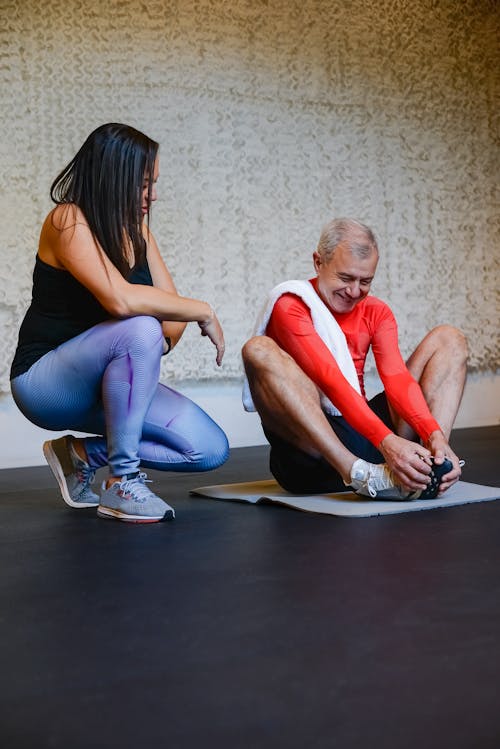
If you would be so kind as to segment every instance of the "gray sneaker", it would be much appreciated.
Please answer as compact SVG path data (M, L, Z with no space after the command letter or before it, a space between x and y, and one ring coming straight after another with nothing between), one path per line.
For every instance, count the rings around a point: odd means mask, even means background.
M96 507L99 503L99 496L92 491L90 487L95 477L95 470L90 467L87 462L79 458L72 445L73 438L70 434L55 440L47 441L43 445L43 453L57 481L64 501L70 506L76 508Z
M122 477L121 481L116 481L108 490L103 482L100 502L97 513L100 517L111 518L127 522L142 523L149 523L173 519L175 515L174 509L152 492L145 484L149 482L145 473L139 473L135 475Z

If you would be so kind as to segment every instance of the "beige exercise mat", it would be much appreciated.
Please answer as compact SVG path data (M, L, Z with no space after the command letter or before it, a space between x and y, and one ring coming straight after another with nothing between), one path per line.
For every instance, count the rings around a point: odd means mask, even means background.
M481 485L460 481L448 490L442 498L431 500L393 501L379 501L361 497L351 492L317 495L296 495L287 493L273 480L263 480L254 482L207 486L192 490L189 494L216 499L248 502L254 504L269 502L288 506L292 508L308 512L350 517L364 517L449 507L462 504L500 499L500 488Z

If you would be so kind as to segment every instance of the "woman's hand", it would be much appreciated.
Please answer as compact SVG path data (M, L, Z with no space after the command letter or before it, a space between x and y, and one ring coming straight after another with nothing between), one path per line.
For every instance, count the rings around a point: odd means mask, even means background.
M217 349L216 362L219 367L221 364L225 349L224 337L222 328L213 309L211 309L211 317L205 321L199 321L198 324L201 330L201 336L208 336Z

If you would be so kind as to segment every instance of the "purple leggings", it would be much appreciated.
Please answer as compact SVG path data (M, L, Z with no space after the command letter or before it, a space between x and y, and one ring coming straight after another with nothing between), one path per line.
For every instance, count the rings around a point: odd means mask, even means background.
M229 450L226 435L210 417L192 401L170 388L158 383L163 341L161 325L154 317L140 316L104 322L69 340L34 363L29 370L12 380L11 386L14 399L25 416L36 425L51 430L74 430L102 436L85 437L85 445L90 466L94 468L109 465L110 475L119 476L136 472L140 465L160 470L183 471L202 471L216 468L228 458Z

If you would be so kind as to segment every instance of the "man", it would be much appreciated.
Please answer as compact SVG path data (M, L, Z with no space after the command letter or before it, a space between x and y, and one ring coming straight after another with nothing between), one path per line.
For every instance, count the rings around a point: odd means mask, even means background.
M249 389L244 397L246 410L257 409L271 447L271 471L281 486L292 493L318 493L342 491L348 486L361 495L396 499L429 498L445 492L461 476L460 462L448 443L466 379L467 344L462 332L448 325L436 327L425 337L405 364L399 351L396 321L388 305L369 294L379 257L375 236L367 226L350 219L337 219L324 226L313 260L317 278L283 283L272 291L254 336L245 345L242 352ZM366 357L371 346L384 391L368 402L365 397L363 375Z

